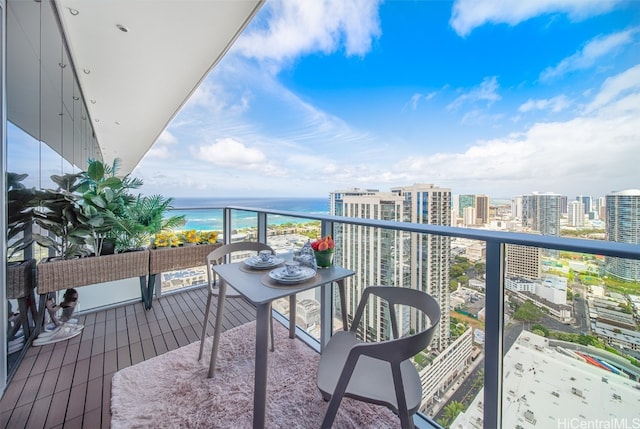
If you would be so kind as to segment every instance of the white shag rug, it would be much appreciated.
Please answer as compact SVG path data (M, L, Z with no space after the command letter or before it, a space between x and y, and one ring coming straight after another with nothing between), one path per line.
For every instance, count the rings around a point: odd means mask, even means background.
M199 341L116 372L113 377L111 404L111 428L252 428L255 345L255 321L224 332L221 337L215 378L207 379L212 337L207 338L203 360L198 362ZM266 428L320 428L328 403L323 400L315 382L319 355L301 341L289 339L287 329L275 322L276 350L268 354L268 371L266 421ZM385 407L344 398L332 428L372 428L379 429L400 427L400 419Z

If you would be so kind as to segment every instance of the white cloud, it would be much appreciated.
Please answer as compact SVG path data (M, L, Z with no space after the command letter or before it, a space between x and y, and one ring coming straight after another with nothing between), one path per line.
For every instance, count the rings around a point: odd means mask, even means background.
M334 53L343 45L347 56L362 56L370 50L373 40L381 35L378 11L379 1L365 0L321 0L316 1L296 0L275 0L267 3L264 7L269 10L261 12L260 17L266 17L262 23L258 18L242 37L235 43L234 50L247 57L268 62L277 69L284 63L311 52Z
M586 107L586 112L591 112L606 105L619 96L630 92L640 90L640 64L635 66L615 76L607 78L603 84L600 91L595 97L593 101Z
M435 92L431 92L427 94L418 93L414 93L411 97L408 103L407 102L403 108L404 111L407 107L411 106L410 107L411 109L415 111L418 107L420 101L426 101L430 100L435 97L437 93Z
M223 85L219 80L209 79L205 79L199 86L189 99L184 108L189 109L201 108L205 109L210 113L242 114L248 110L252 96L248 88L236 82L227 82ZM222 68L227 68L224 71L232 73L237 68L226 63ZM220 73L224 72L217 70Z
M150 148L145 155L145 157L159 159L171 159L171 153L168 147L156 144Z
M447 107L448 110L454 110L466 104L474 104L478 102L485 102L488 107L494 102L500 100L501 98L497 91L499 88L496 75L492 77L486 77L479 86L474 88L467 92L459 96L451 103Z
M170 146L178 143L178 139L168 130L164 130L150 149L145 156L150 158L163 159L168 159L172 157L169 145Z
M633 42L634 36L639 30L635 28L603 36L599 36L593 39L586 44L583 49L571 56L562 60L558 65L545 69L540 76L540 81L548 81L570 72L589 68L595 65L597 60L606 55L612 54L623 46Z
M519 134L514 134L486 141L479 141L461 153L438 153L433 155L408 157L394 165L392 171L399 173L404 172L407 180L422 181L428 180L441 186L449 186L459 191L476 189L488 192L488 187L508 192L526 193L536 189L553 191L573 195L589 190L603 193L632 186L640 179L638 170L640 139L640 64L606 80L590 105L590 114L561 122L542 122L534 125ZM605 182L610 188L602 189ZM533 100L531 109L537 103ZM539 103L551 106L548 102Z
M568 108L571 104L570 100L564 95L554 97L547 99L530 99L519 107L519 112L528 112L534 110L548 110L553 113L557 113Z
M177 139L172 133L167 130L164 130L161 134L156 141L156 144L169 145L171 145L177 143Z
M226 138L215 141L217 142L207 145L201 145L195 152L195 158L207 161L215 165L237 169L247 169L262 168L267 160L266 155L261 151L257 149L248 147L241 143L231 138Z
M505 23L513 26L536 16L553 13L567 13L572 20L577 20L603 13L612 9L623 0L555 0L511 1L507 3L503 0L456 0L453 6L450 24L461 37L467 36L474 29L488 23L498 24Z

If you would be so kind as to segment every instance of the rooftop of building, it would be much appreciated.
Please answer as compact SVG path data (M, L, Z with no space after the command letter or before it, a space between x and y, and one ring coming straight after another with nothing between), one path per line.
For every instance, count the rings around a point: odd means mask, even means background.
M570 357L549 346L546 339L530 332L523 331L505 357L503 365L504 377L503 427L515 428L552 427L559 427L560 422L575 418L585 422L606 421L613 419L625 419L629 421L637 417L637 412L640 402L637 382ZM481 391L472 402L466 412L460 414L450 427L454 429L481 428L483 420L483 391Z

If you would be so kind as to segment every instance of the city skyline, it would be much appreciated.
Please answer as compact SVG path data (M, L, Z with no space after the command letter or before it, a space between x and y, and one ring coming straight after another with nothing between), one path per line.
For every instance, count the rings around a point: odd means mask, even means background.
M457 194L487 194L495 198L550 191L570 196L592 193L593 197L639 186L633 153L640 143L640 61L640 12L631 1L575 2L556 0L510 8L498 7L493 1L483 0L477 9L467 0L449 2L324 2L268 1L222 61L203 82L133 173L145 181L144 194L159 193L169 196L228 196L319 197L349 186L385 189L409 183L435 183Z

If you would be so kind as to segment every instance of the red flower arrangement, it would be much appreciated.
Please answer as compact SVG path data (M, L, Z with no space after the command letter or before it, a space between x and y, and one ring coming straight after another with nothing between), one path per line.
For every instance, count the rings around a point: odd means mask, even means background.
M318 239L311 243L311 246L314 252L320 252L324 251L333 250L335 246L334 241L330 235Z

